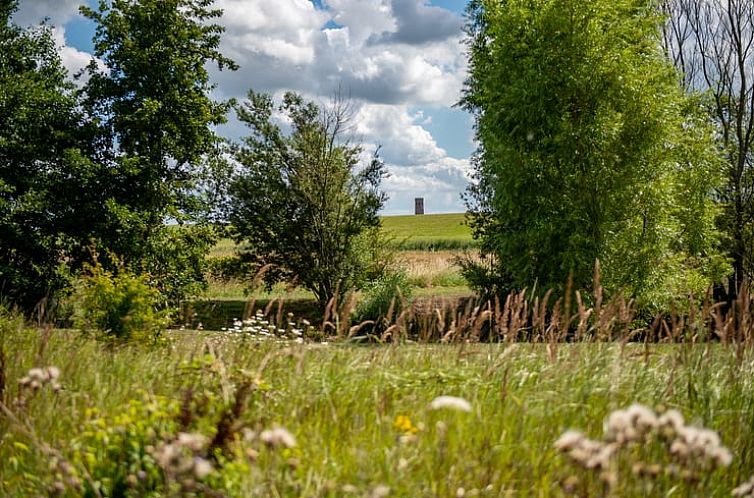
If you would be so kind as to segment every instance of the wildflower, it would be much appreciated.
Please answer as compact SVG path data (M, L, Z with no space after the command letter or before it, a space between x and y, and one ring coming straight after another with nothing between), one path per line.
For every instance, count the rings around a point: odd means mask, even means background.
M193 473L197 479L201 480L212 472L213 469L211 464L205 459L200 457L194 457Z
M658 422L659 426L676 432L685 425L683 417L680 412L674 409L672 409L667 411L659 417Z
M568 430L560 436L560 437L554 444L555 448L561 451L568 451L577 446L581 443L585 436L581 432L573 430Z
M414 426L411 420L408 416L402 415L398 415L395 420L393 426L400 432L412 434L416 434L418 432L418 428Z
M384 485L378 485L372 490L370 494L370 498L386 498L390 492L390 488Z
M451 396L438 396L430 404L430 409L434 410L443 409L448 409L466 412L471 412L472 408L469 402L462 398Z
M269 446L274 447L284 446L282 447L292 448L296 446L296 442L295 437L286 429L281 427L277 427L271 430L265 430L260 435L260 440Z
M189 449L194 452L202 450L205 446L207 442L207 438L200 434L183 433L179 433L177 441L178 445L185 447Z
M732 496L736 497L745 498L754 498L754 475L749 480L742 484L732 490Z

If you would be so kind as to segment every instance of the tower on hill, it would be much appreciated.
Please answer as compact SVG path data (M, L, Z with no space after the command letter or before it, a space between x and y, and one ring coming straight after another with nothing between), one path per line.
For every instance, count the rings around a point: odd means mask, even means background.
M418 197L416 198L415 199L415 215L423 215L424 213L424 198L422 197Z

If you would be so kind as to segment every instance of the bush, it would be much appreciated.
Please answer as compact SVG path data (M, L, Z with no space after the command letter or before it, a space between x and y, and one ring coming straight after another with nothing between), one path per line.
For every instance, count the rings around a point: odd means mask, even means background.
M386 269L382 275L364 287L362 298L357 306L353 316L354 320L358 323L370 320L375 322L375 329L380 329L382 325L391 323L398 317L403 310L410 295L411 291L409 280L405 270Z
M122 268L115 274L104 269L98 262L87 268L88 274L80 278L76 284L73 297L74 313L74 326L83 330L93 330L102 333L107 337L121 341L137 340L142 341L156 340L168 323L170 313L163 307L162 297L158 290L149 285L150 275L136 275Z

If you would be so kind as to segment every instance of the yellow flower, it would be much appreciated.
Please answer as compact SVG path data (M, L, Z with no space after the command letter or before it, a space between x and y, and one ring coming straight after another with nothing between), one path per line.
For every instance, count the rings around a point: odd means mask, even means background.
M394 427L400 432L407 434L415 434L420 430L414 426L411 420L408 416L404 415L398 415L394 422Z

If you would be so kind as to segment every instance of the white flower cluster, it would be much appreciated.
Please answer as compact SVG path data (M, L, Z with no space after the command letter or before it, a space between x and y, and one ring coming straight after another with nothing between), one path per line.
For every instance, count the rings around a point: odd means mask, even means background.
M179 433L176 439L170 443L163 444L152 453L158 464L167 474L175 477L184 482L188 482L189 476L202 480L213 471L211 463L201 456L207 445L207 438L201 434Z
M581 432L570 430L564 433L555 443L555 448L563 452L576 463L588 469L606 470L621 448L638 444L648 444L655 440L662 442L673 462L665 468L665 473L690 479L695 477L695 471L708 471L727 466L732 462L732 453L722 445L718 434L710 429L689 426L685 424L683 417L677 410L669 410L658 416L651 408L638 404L634 404L623 410L616 410L609 415L605 423L603 440L597 441L589 439ZM658 464L648 465L643 462L635 462L631 469L636 475L655 476L662 472Z
M303 343L304 330L292 321L293 314L289 312L287 316L288 320L285 328L278 327L265 318L263 313L260 309L253 317L243 320L235 318L231 328L224 328L221 330L237 333L245 334L257 340L285 339L292 340L299 343ZM309 321L303 320L302 323L306 328L311 326Z
M740 498L754 498L754 475L748 481L740 485L732 490L732 496Z
M278 426L276 426L271 429L264 430L260 433L248 429L244 429L244 441L248 443L260 442L271 448L292 448L296 446L296 440L293 434L285 428Z
M573 430L568 430L554 444L555 448L562 452L566 453L570 458L580 465L588 469L603 469L608 467L611 458L616 448L616 446L587 438L583 433Z
M280 427L275 427L275 428L263 431L259 437L262 442L271 447L279 447L292 448L296 446L296 442L295 438L287 429Z
M462 398L451 396L438 396L429 405L430 410L435 410L446 409L464 412L472 412L472 405L466 400Z
M45 368L33 368L28 371L26 376L18 380L19 385L23 388L28 388L34 391L38 390L46 385L50 385L55 392L59 391L62 387L58 380L60 376L60 370L54 366L49 366Z

